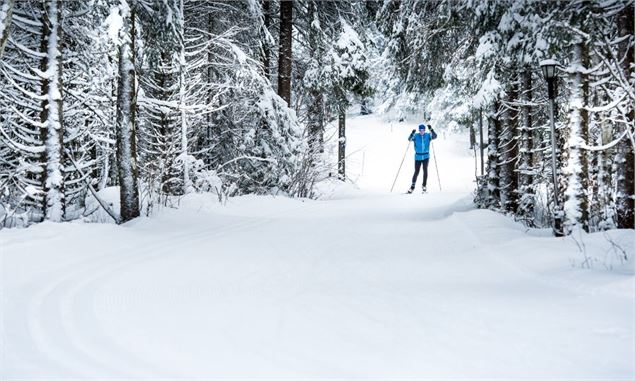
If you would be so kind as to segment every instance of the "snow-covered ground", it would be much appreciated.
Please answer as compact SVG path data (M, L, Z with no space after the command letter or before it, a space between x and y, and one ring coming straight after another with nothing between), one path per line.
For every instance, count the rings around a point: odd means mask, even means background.
M617 231L555 239L548 230L529 230L509 218L471 206L471 195L474 161L464 136L442 136L434 142L443 192L439 188L434 163L430 163L429 194L401 195L409 185L413 154L410 148L393 194L388 193L404 153L407 135L415 125L383 123L372 116L350 119L348 129L349 175L360 187L323 183L321 200L297 200L280 197L239 197L222 206L209 195L191 195L184 199L179 210L165 209L152 218L141 218L125 225L70 223L43 223L24 230L0 230L2 318L0 380L51 378L62 379L336 379L576 379L634 379L634 275L635 231ZM632 260L620 260L626 251Z

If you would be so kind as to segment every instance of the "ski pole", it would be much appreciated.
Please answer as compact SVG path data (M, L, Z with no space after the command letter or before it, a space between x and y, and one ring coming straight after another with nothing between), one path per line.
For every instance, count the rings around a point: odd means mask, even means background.
M409 141L405 152L400 165L396 176L391 188L390 192L392 193L393 190L397 179L401 169L406 156L408 150L410 145L410 141Z
M436 171L438 180L439 188L440 192L442 190L441 187L440 177L438 169L437 161L435 153L433 146L433 142L431 141L430 140L431 146L431 148L433 155L435 166Z

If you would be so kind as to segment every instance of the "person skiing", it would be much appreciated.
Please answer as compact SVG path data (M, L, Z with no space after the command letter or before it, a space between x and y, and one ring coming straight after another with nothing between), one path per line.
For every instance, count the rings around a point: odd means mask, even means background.
M415 151L415 170L412 179L412 183L410 189L406 192L409 194L413 192L415 188L417 178L421 167L423 167L423 176L422 191L426 193L426 188L428 173L429 156L430 141L436 139L437 135L430 125L428 125L430 132L427 132L425 123L418 126L419 134L416 134L416 130L413 129L408 139L410 141L414 141Z

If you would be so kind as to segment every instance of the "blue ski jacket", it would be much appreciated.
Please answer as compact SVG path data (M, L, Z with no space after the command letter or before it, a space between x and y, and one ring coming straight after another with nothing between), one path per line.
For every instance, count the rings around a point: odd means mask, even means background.
M429 153L430 141L437 138L437 133L433 130L429 132L426 131L422 136L420 133L411 134L408 139L410 141L414 141L415 151L415 160L420 161L424 160L429 159Z

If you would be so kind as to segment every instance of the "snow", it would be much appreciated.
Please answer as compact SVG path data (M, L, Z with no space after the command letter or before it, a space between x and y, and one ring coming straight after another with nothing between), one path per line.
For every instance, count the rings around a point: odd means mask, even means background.
M350 47L360 48L364 48L364 44L361 41L357 32L342 18L340 18L340 22L342 29L340 36L337 42L337 45L340 50L353 50L355 49Z
M547 60L542 60L539 62L539 66L558 66L560 65L559 62L554 59L545 59Z
M500 82L496 78L495 68L492 68L488 73L485 80L483 82L476 95L474 96L472 101L475 107L482 107L486 105L496 98L498 94L502 91L502 87Z
M120 32L123 27L123 19L120 13L120 7L118 6L112 8L110 15L105 19L104 24L107 29L107 33L111 41L113 41L117 47L120 43Z
M538 35L536 38L535 45L535 50L541 52L546 52L548 49L548 43L542 35ZM557 61L555 64L557 65Z
M496 38L493 32L489 32L482 36L479 40L479 44L475 53L476 60L482 61L487 59L496 53L497 45L495 40Z
M357 184L328 181L319 184L322 197L317 200L245 195L220 204L214 194L190 194L180 200L180 209L166 208L151 218L138 218L124 225L44 222L25 229L0 230L2 277L2 353L0 366L1 378L196 379L436 379L633 379L633 305L635 232L626 229L554 239L549 230L529 229L501 214L473 208L471 192L474 164L465 136L440 132L434 145L443 191L438 190L435 163L430 162L429 194L404 195L411 176L413 152L410 146L393 195L388 192L407 146L407 135L419 122L385 124L372 115L347 119L348 174Z

